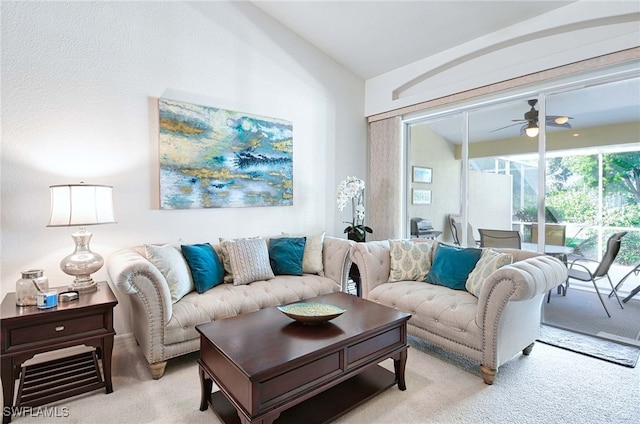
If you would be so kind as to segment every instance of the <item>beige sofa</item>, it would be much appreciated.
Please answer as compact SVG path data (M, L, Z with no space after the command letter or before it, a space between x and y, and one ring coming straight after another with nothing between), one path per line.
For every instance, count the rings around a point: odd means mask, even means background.
M173 303L166 276L147 258L144 245L114 252L107 260L107 271L112 284L121 292L130 296L131 314L134 335L148 362L154 379L162 378L168 359L199 350L200 344L199 335L195 329L196 325L235 316L265 308L289 303L337 291L346 291L348 253L354 242L340 238L324 237L322 241L322 274L284 275L276 275L275 278L241 285L222 283L201 294L192 291ZM220 244L212 244L216 252L220 254Z
M413 314L408 323L408 333L440 347L478 362L485 384L492 384L499 366L521 351L528 356L539 333L542 300L546 293L566 280L567 272L565 265L551 257L513 249L495 249L497 252L513 254L513 263L499 268L485 278L477 297L464 290L457 290L420 281L405 281L389 282L391 268L390 241L373 241L364 243L358 243L351 249L350 258L358 266L361 279L362 297Z

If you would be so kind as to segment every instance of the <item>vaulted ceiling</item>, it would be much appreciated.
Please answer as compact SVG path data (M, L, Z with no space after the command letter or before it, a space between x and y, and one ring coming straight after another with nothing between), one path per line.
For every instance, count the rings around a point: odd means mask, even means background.
M389 0L367 1L253 1L253 4L364 80L370 79L469 42L576 2L568 1L493 0L489 1L427 0L417 1ZM632 81L612 85L606 93L598 89L583 90L571 96L556 96L549 105L549 113L572 116L571 125L576 128L640 121L640 103L639 78ZM513 119L521 119L528 109L527 98L497 107L485 109L474 123L478 141L520 136L521 124L499 131L492 131L511 124ZM439 131L453 142L460 141L455 128L447 133L444 125ZM616 1L601 2L613 8Z
M566 5L573 1L532 1L528 0L496 1L401 1L254 1L255 5L362 78L368 79L441 52L488 34Z

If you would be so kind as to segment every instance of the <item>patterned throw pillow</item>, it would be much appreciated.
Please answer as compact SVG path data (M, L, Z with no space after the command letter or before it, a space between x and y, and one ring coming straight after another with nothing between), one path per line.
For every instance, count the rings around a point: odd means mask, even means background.
M479 297L483 282L495 271L500 268L513 262L513 255L500 253L490 249L485 249L475 267L469 275L465 285L467 291L477 297Z
M267 244L265 240L261 238L256 238L252 239L241 239L231 243L225 243L233 276L233 285L242 285L250 283L254 281L271 279L275 278L272 270L270 264Z
M219 247L220 258L222 262L225 274L224 277L224 283L233 283L234 279L233 276L233 272L230 261L227 248L228 244L237 242L239 240L245 240L241 238L235 239L219 238L220 243ZM253 237L250 239L258 239L261 237Z
M390 240L390 271L389 282L406 281L423 281L427 275L431 267L431 255L433 243L429 241L421 242L417 242L406 240Z
M195 289L191 276L188 265L184 257L181 253L178 247L170 245L157 246L144 244L146 258L159 269L160 272L165 278L169 287L172 303L176 302L184 296Z

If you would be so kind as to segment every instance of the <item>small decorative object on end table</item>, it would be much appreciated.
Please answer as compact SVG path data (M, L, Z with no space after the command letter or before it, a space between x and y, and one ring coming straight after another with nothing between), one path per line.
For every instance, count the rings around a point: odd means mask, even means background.
M21 271L21 278L16 283L16 306L32 306L37 305L37 292L48 291L48 279L43 274L43 269L33 269L29 270Z
M82 293L77 300L60 303L52 309L39 309L35 306L20 307L16 305L15 292L6 295L0 307L0 361L3 392L3 424L7 424L11 421L15 384L21 364L38 354L80 345L94 346L102 360L103 380L100 384L86 385L79 380L73 390L65 391L58 387L53 395L34 400L26 406L37 406L105 386L106 393L112 393L111 359L115 332L113 328L113 310L118 302L109 286L106 282L98 282L96 292ZM59 288L59 292L66 288Z

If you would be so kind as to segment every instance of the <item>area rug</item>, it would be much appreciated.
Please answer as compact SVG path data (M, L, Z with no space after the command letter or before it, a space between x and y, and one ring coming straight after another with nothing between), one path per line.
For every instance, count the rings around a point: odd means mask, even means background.
M567 350L610 362L632 368L636 366L640 352L640 347L626 345L609 340L564 329L542 324L540 330L540 335L537 341Z
M554 290L549 302L543 301L543 318L541 323L601 338L606 338L613 334L615 341L626 339L632 345L640 345L640 299L633 299L623 304L625 309L621 309L615 298L607 296L608 291L602 290L604 301L612 317L608 317L596 293L592 290L581 289L571 286L566 296L559 295Z

